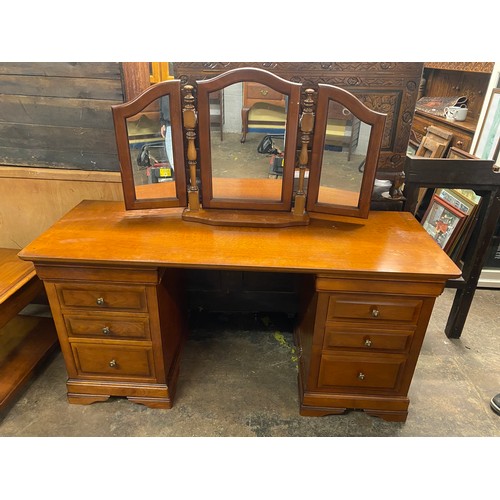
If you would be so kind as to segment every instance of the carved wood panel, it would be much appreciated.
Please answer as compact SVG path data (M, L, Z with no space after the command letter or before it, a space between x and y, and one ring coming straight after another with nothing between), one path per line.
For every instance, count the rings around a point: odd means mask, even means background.
M319 83L334 85L348 90L354 94L368 107L376 111L387 113L387 117L379 163L378 170L385 173L385 177L390 178L395 173L403 170L406 153L423 66L423 63L414 62L408 63L394 62L221 62L175 62L173 66L173 75L184 83L192 83L198 80L210 78L227 70L239 67L258 67L270 71L283 78L302 84L306 87L316 88Z

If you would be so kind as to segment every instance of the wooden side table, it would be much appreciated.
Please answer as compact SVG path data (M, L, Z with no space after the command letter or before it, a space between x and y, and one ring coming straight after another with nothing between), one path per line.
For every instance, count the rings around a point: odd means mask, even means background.
M23 261L17 257L18 250L12 249L0 248L0 410L6 408L27 382L44 360L58 345L57 337L52 318L20 315L18 313L35 299L43 291L43 284L38 278L32 263Z

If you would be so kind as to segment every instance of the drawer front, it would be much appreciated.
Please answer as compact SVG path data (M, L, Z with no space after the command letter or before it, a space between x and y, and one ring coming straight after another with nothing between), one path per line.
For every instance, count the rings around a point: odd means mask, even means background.
M247 99L250 99L264 101L283 101L284 97L282 93L276 91L265 85L248 83L246 85L246 95Z
M75 315L65 315L65 320L68 337L100 338L125 339L131 340L135 339L140 340L150 339L149 319L147 316L137 317L137 315L129 317L110 314L106 315L93 314L92 317L88 317Z
M329 388L336 387L340 389L345 388L362 391L371 390L378 390L397 391L400 385L400 381L404 370L405 361L404 357L395 355L382 356L378 355L368 356L354 356L334 354L323 354L321 358L318 382L318 388Z
M111 310L137 312L147 312L147 304L145 286L96 285L81 285L57 284L56 288L59 300L62 308L81 309L90 309Z
M422 305L422 300L418 299L409 299L398 297L372 295L331 295L328 305L327 321L338 320L370 320L384 322L396 322L416 324Z
M81 376L99 377L127 379L136 379L153 380L155 375L152 348L149 346L131 346L104 344L88 344L75 342L71 344L77 372Z
M462 131L457 130L453 130L453 137L450 146L459 148L466 151L470 150L472 143L473 135Z
M387 329L379 330L372 328L362 328L346 326L340 323L334 325L330 325L325 328L324 347L326 349L346 348L347 349L357 349L369 352L372 351L380 351L407 352L411 343L413 333L413 329Z

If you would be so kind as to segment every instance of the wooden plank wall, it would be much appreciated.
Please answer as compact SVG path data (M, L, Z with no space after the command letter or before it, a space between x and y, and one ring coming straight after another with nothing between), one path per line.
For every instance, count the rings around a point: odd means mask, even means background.
M0 63L0 164L14 166L43 167L86 170L119 171L111 109L111 105L123 102L121 67L119 62L83 62L73 63L59 62L13 63Z

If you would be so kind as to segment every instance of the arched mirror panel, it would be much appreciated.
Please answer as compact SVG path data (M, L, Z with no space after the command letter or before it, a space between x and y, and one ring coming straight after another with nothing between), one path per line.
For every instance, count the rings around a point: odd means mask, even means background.
M185 207L187 203L186 188L186 171L184 155L180 83L177 79L159 83L149 88L132 101L112 107L125 203L127 209L137 209L179 207Z
M385 122L385 115L369 109L351 93L340 88L329 85L320 84L317 98L315 128L313 138L307 198L307 209L310 215L319 214L330 214L354 216L367 218L369 212L370 202Z
M202 204L204 209L239 209L269 211L291 211L301 85L284 80L264 70L253 68L243 68L230 71L211 79L197 82L197 106L199 122L199 162L202 190ZM243 94L249 92L256 97L251 110L243 109ZM218 117L223 109L223 121Z

